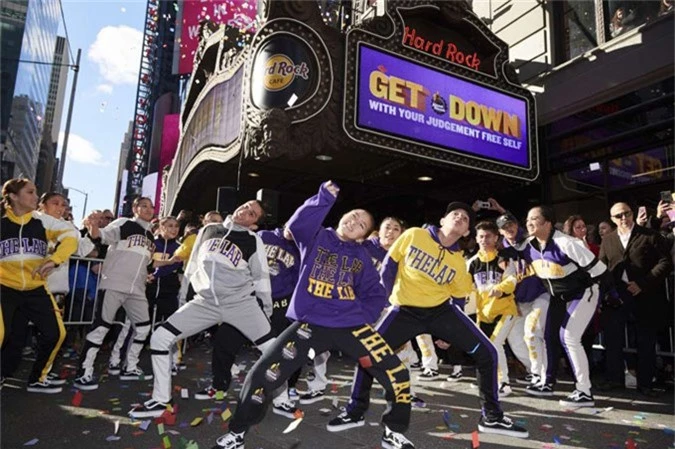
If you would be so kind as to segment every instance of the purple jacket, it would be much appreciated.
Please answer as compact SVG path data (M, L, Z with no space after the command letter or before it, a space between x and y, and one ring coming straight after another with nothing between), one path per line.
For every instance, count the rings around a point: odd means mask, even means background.
M517 279L518 281L514 294L517 303L528 303L533 301L546 292L543 282L535 275L534 271L525 260L522 254L505 239L503 239L504 249L500 251L499 255L503 259L511 261L516 264ZM517 236L517 245L524 243L524 232L519 225Z
M369 253L377 271L380 272L384 259L387 254L387 250L382 247L380 243L379 237L373 237L364 241L362 244Z
M287 313L288 319L333 328L347 328L375 322L386 302L385 293L376 270L366 249L360 243L340 241L334 229L322 227L322 223L335 202L335 197L322 185L318 194L308 199L293 215L287 225L300 252L301 260L299 279Z
M283 228L278 228L270 231L267 230L257 231L264 244L269 268L272 293L272 298L281 298L286 297L292 294L295 288L298 279L300 260L300 255L296 246L293 242L285 239L283 235Z

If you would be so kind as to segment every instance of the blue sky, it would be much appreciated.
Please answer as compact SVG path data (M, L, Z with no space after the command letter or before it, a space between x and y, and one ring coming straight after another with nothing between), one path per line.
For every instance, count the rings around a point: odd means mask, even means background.
M70 43L74 59L78 48L82 48L81 65L76 93L63 182L65 186L88 192L87 212L96 209L113 209L120 148L123 137L133 116L146 2L141 0L129 1L62 0ZM76 223L82 218L85 195L71 191L70 196ZM73 72L70 72L64 105L61 133L65 130L66 117ZM60 35L65 35L62 28Z

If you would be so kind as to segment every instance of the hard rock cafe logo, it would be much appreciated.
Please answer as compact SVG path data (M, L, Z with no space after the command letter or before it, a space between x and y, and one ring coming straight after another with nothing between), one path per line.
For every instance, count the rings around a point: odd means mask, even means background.
M262 388L257 388L253 393L251 397L251 400L259 404L261 404L265 402L265 398L264 389Z
M279 91L284 89L292 83L297 76L305 80L309 80L309 66L304 62L295 65L294 61L284 54L275 54L269 58L265 64L265 72L263 80L265 89L269 91Z

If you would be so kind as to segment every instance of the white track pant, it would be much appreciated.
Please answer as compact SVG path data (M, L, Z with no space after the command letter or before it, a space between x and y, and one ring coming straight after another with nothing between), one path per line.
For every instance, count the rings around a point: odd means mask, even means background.
M424 370L429 369L434 371L438 371L438 357L436 353L432 337L428 334L421 334L416 337L416 341L420 349L422 356L422 366Z
M92 329L87 335L80 362L80 367L84 375L93 376L95 360L100 347L109 331L118 309L124 307L126 314L134 328L133 338L127 352L125 367L130 371L137 368L140 352L150 331L151 325L148 312L148 303L145 296L135 296L116 291L106 290L102 304L101 318L94 321Z
M197 296L191 301L181 307L153 333L151 340L151 352L154 378L153 399L162 403L167 403L171 398L171 349L176 341L196 334L216 324L226 323L236 328L263 351L269 346L262 343L270 341L262 339L270 334L271 328L269 320L254 298L250 301L236 304L216 305Z
M516 317L512 330L508 337L508 342L512 350L518 359L527 369L529 373L537 375L542 379L546 378L547 357L545 340L544 335L545 324L548 308L550 301L550 295L546 292L541 295L531 302L518 304L520 316Z
M330 351L326 351L317 355L316 355L313 361L313 366L314 378L307 382L310 391L324 391L326 388L328 383L327 372L327 363L331 355Z
M498 357L498 384L510 383L508 365L504 346L513 326L515 317L513 316L502 316L499 321L494 324L494 328L490 336L488 336L496 349ZM481 328L485 325L483 324Z

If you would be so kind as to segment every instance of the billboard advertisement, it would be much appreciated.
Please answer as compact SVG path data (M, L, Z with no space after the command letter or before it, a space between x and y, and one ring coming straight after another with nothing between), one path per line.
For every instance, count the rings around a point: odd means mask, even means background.
M355 124L358 129L407 142L430 147L446 152L455 153L521 169L529 169L533 166L530 154L530 125L526 98L447 73L380 49L361 44L358 51L357 91Z
M177 33L177 64L174 62L174 72L178 74L188 74L192 72L194 58L199 42L199 25L201 21L207 20L219 24L227 24L245 31L255 32L254 25L257 9L257 0L182 0L180 4L179 29Z
M177 150L180 136L180 114L169 114L164 116L163 123L161 141L161 148L159 158L158 176L155 197L158 200L161 196L161 192L163 185L163 178L162 174L165 168L171 165ZM161 205L159 200L155 202L155 212L159 214Z

